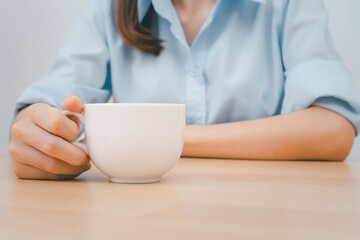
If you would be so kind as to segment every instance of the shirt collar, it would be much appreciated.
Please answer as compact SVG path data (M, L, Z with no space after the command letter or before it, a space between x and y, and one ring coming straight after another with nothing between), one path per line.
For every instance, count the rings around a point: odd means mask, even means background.
M153 0L138 0L138 13L139 21L141 22L143 19L145 15L149 8L152 1ZM269 0L252 0L250 1L256 2L262 4L267 4L265 3ZM170 0L164 0L167 1L172 1Z

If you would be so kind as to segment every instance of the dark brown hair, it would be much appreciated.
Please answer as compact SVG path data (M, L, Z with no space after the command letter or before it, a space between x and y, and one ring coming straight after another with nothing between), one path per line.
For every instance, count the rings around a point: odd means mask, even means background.
M143 21L139 23L137 3L137 0L117 0L116 13L115 17L118 30L125 44L130 47L134 47L139 49L145 52L153 55L158 56L163 48L161 45L162 40L157 37L157 33L151 29L152 17L155 13L152 4L150 7Z

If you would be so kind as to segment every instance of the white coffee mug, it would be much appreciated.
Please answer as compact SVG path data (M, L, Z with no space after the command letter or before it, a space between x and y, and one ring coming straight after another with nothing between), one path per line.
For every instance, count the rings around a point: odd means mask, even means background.
M185 105L181 104L140 104L117 103L113 104L84 104L84 115L68 111L63 111L64 115L77 117L84 126L86 139L86 144L75 142L74 144L85 150L88 154L97 168L110 178L110 181L121 183L147 183L156 182L176 164L180 157L182 152L184 142L185 122Z

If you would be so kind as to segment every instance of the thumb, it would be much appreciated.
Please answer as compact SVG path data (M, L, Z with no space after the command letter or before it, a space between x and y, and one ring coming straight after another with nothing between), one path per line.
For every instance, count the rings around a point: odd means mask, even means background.
M63 110L68 110L74 112L80 113L83 112L83 107L81 99L77 96L73 95L68 95L63 101L62 106Z
M84 109L81 99L77 96L73 95L68 95L63 101L62 105L62 109L72 111L70 112L82 113ZM80 122L77 118L72 116L68 116L69 119L73 121L79 126L80 126Z

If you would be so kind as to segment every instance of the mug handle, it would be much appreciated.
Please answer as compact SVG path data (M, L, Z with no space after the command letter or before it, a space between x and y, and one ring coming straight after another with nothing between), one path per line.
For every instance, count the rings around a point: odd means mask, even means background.
M79 113L72 112L68 110L65 110L61 113L67 116L73 116L79 119L79 120L84 127L85 125L85 119L83 115ZM88 156L89 154L88 149L85 143L84 143L77 141L73 141L75 142L70 142L74 145L82 149Z

